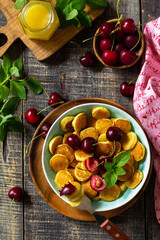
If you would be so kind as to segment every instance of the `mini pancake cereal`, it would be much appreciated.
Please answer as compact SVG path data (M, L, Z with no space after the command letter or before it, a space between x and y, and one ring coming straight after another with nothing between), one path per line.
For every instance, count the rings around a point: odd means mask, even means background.
M60 196L65 195L72 207L77 207L83 200L84 194L94 201L105 201L103 202L113 201L120 197L127 188L134 189L139 185L143 178L143 174L139 169L139 165L144 158L146 150L142 143L140 141L137 135L133 130L130 121L127 119L113 117L108 108L97 106L91 109L90 115L88 115L84 112L80 112L74 116L65 116L60 122L60 127L63 132L62 136L53 136L49 143L49 150L52 155L50 162L50 168L56 173L55 182L60 190ZM120 155L124 155L129 153L128 157L117 174L117 179L114 184L108 188L106 178L108 168L104 166L111 166L115 163L112 161L118 161ZM120 137L114 136L114 129L119 129L120 133ZM113 135L113 139L110 139L106 132L110 130Z

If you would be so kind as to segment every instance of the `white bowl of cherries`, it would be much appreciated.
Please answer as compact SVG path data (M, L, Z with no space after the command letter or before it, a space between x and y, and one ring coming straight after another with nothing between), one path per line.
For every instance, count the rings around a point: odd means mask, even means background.
M122 20L116 19L112 19L106 22L102 23L95 33L93 40L93 48L96 56L101 63L108 67L117 69L121 69L128 68L134 65L141 57L143 53L144 49L144 38L141 32L136 26L133 19L127 18L129 19Z

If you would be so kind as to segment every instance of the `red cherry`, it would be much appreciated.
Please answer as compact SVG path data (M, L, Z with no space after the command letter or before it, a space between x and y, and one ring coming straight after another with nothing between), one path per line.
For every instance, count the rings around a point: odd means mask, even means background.
M79 138L76 134L71 134L73 135L68 136L67 141L68 145L74 149L74 150L78 150L76 149L80 148L81 144L81 142Z
M117 63L118 57L118 53L115 51L105 50L102 54L102 59L105 64L110 65L115 65Z
M102 178L100 175L94 175L91 177L90 184L93 190L97 191L101 191L105 189L106 187L105 180L103 179Z
M49 123L45 123L45 125L44 123L40 129L40 131L42 134L43 132L42 137L45 139L49 130L51 126Z
M16 201L21 201L23 197L23 192L22 188L18 187L14 187L10 189L8 193L8 197L11 199L14 199Z
M83 139L81 145L82 150L87 153L91 153L94 152L95 147L94 143L95 145L95 141L94 138L90 137L87 137Z
M39 123L41 119L40 115L36 114L38 113L36 109L34 108L30 108L30 109L26 111L25 116L25 118L28 123L33 124L31 125L38 124Z
M118 42L122 42L124 40L125 34L122 30L118 30L120 31L116 31L115 34L115 41Z
M132 83L128 84L127 82L122 82L120 86L120 91L123 96L128 97L132 97L134 92L134 87L136 86Z
M121 24L121 29L124 33L129 34L134 34L137 30L133 19L125 19Z
M139 37L136 35L130 35L126 36L124 41L125 45L128 49L130 49L134 47L138 41Z
M120 59L121 63L125 65L129 65L135 62L136 58L137 58L136 53L127 49L122 49L120 53Z
M109 127L106 133L106 136L109 141L118 141L122 138L123 134L122 130L120 128L116 127Z
M119 43L117 43L115 47L115 50L120 53L121 50L125 48L124 44L121 42Z
M113 28L111 23L107 22L103 23L102 23L99 29L99 33L102 33L99 35L103 38L110 38L110 34L111 34Z
M109 39L102 39L100 42L100 48L102 51L109 50L111 49L112 45L112 41Z
M60 196L66 195L70 195L71 194L76 190L75 186L70 183L66 184L60 191Z
M89 52L87 52L84 56L80 57L80 62L82 66L87 67L92 67L93 66L95 61L95 57L93 53Z
M97 171L98 167L99 167L99 163L98 159L94 157L91 157L85 160L85 165L87 169L88 170L90 170L88 171L92 173L96 171Z
M60 105L61 104L52 105L55 103L57 103L62 101L62 98L59 93L53 92L50 94L50 97L48 101L48 104L49 106L54 105L52 107L54 108Z

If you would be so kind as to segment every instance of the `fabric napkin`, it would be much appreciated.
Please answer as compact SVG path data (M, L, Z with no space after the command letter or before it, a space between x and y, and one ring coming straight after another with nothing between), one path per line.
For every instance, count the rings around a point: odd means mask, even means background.
M145 50L144 57L142 62L143 64L140 73L136 82L133 100L133 104L136 115L139 119L149 138L153 146L152 152L153 154L154 167L156 172L156 178L154 194L155 202L155 209L158 222L160 223L160 16L159 18L148 23L146 25L144 29L145 45Z

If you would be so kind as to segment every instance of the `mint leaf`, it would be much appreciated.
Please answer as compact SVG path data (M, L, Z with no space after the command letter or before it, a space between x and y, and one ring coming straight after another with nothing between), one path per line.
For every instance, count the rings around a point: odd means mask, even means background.
M0 99L0 109L3 105L3 101L4 100Z
M91 27L92 26L92 22L90 16L84 11L82 10L78 12L78 14L77 18L80 23L82 26Z
M107 162L109 163L105 163L104 165L107 171L108 170L112 170L113 169L114 171L114 163L112 162L113 163Z
M22 69L23 63L21 58L16 59L13 63L13 67L16 67L20 72Z
M15 9L18 10L23 8L24 6L29 0L16 0L15 5Z
M12 69L11 67L9 71L10 73L10 74L16 77L19 77L20 76L19 69L16 67L12 67Z
M0 111L0 113L1 113L5 115L10 114L13 112L14 112L18 105L20 100L19 97L12 97L8 99L3 105Z
M130 153L131 155L130 151L124 151L126 152L122 152L118 154L118 155L114 157L114 162L115 160L116 167L121 167L125 165L128 161L130 157Z
M17 80L11 80L10 83L10 89L12 94L20 98L21 99L25 100L26 98L26 90L24 86L26 83L25 81L18 82Z
M74 8L71 12L66 15L66 20L70 20L74 18L78 15L78 11L75 9Z
M5 80L7 79L7 75L2 66L1 64L0 66L0 83L1 83Z
M0 99L3 100L7 99L9 95L10 91L10 90L7 86L3 85L0 85Z
M42 85L39 83L40 82L33 78L28 78L26 81L26 82L30 89L33 93L38 94L42 92L43 90Z
M116 167L114 171L117 176L120 175L125 175L126 173L124 169L120 167Z
M12 64L8 56L8 55L5 54L3 57L3 67L6 74L8 74L10 69L12 65Z
M107 171L105 175L105 178L104 179L107 187L109 188L113 186L117 181L117 174L113 172Z
M5 123L1 123L2 121L2 117L0 116L0 141L4 141L5 137L7 133L7 124Z
M22 123L18 117L14 116L11 116L13 117L9 119L8 122L7 126L10 131L21 132L23 132L24 128Z
M73 9L82 10L84 9L86 4L86 0L72 0L72 7Z
M105 0L86 0L86 4L92 8L97 9L101 9L107 7L107 4Z

